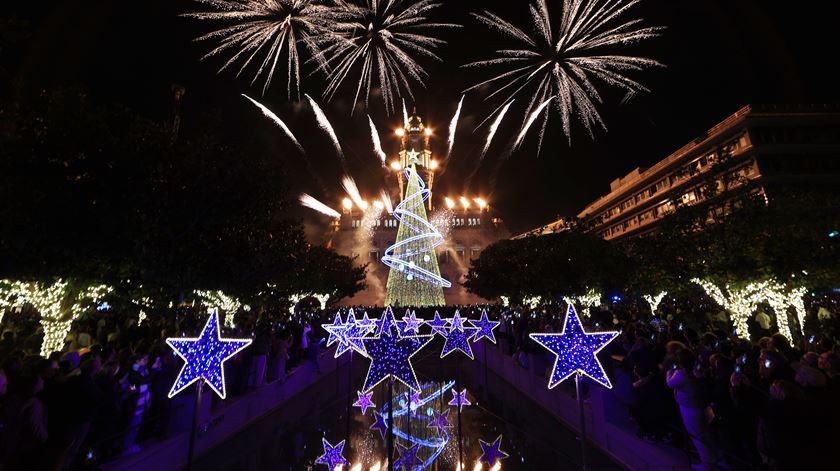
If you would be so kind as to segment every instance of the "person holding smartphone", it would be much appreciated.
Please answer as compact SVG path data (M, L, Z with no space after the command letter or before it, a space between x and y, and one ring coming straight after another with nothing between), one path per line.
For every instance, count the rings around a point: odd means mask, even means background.
M686 429L700 457L703 469L707 471L717 470L718 457L713 445L705 410L707 403L701 382L693 375L693 371L696 359L692 351L684 349L677 352L674 359L666 373L666 383L673 391Z

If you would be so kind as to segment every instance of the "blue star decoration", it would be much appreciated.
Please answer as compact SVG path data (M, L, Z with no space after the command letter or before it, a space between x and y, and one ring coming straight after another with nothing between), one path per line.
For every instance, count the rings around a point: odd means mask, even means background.
M403 326L401 330L403 335L406 335L410 333L419 334L419 330L423 323L424 323L424 319L416 317L416 313L412 311L407 314L409 315L403 317Z
M358 321L357 320L357 325L361 327L368 328L369 330L373 330L376 326L376 321L370 319L367 312L364 312L363 319Z
M366 338L362 340L371 362L362 391L368 392L381 382L389 377L400 381L413 391L419 391L420 387L411 362L411 357L428 344L432 340L432 336L420 336L404 337L399 334L398 329L394 324L392 312L389 307L383 315L380 324L380 334L372 338Z
M472 342L476 342L484 338L489 339L492 343L496 344L496 339L493 330L501 323L497 321L489 321L486 310L482 310L482 315L480 320L478 321L469 320L470 324L478 329L472 338Z
M334 471L338 465L346 466L350 463L342 456L345 440L340 441L336 446L332 446L325 438L322 438L324 449L324 454L318 457L315 462L317 464L322 464L327 465L329 471Z
M397 328L399 327L396 322L391 307L387 307L380 319L374 321L376 328L376 336L386 335L390 336L392 332L392 328L396 326Z
M473 353L469 343L470 338L477 332L477 327L464 327L464 319L461 318L459 313L456 309L454 316L449 322L451 326L448 331L440 358L445 357L455 350L459 350L469 357L470 359L474 359Z
M333 357L337 358L346 352L352 350L357 352L364 356L368 356L361 338L375 328L371 325L364 326L356 321L352 308L348 315L346 322L342 322L338 313L333 324L323 324L322 326L326 331L330 333L330 339L336 338L327 342L327 346L336 341L340 342Z
M502 437L500 434L492 444L479 439L479 443L482 449L482 454L479 460L486 463L491 467L501 460L507 458L509 455L500 449Z
M384 439L388 431L387 417L385 414L381 414L374 410L374 422L369 429L373 430L374 429L379 431L382 438Z
M420 398L420 392L414 392L410 394L409 403L409 409L413 412L422 405L422 402Z
M450 428L452 425L448 421L448 416L451 409L447 409L440 413L435 411L433 416L426 428L436 428L439 435L443 435L447 433L445 428Z
M166 342L185 362L179 374L168 395L171 398L195 382L202 379L223 399L226 397L224 374L224 362L251 344L252 339L221 339L217 308L210 309L210 316L198 338L167 338Z
M373 392L364 393L360 391L357 391L358 396L358 400L352 405L361 408L362 414L366 413L367 408L376 407L371 398L373 394Z
M422 461L416 456L419 450L420 444L416 444L410 447L406 447L396 442L397 449L400 455L400 456L394 463L394 468L410 471L414 470L418 466L422 465Z
M467 390L463 389L460 393L453 389L451 391L453 395L453 399L447 405L452 405L458 407L460 412L463 408L463 406L471 405L471 402L466 398L466 394Z
M548 387L553 388L574 374L583 374L600 384L608 388L612 386L596 354L620 334L617 332L585 333L575 309L569 304L563 329L559 334L529 334L532 339L556 355L556 357Z
M434 320L424 322L432 328L432 334L439 334L445 338L447 334L446 325L449 322L445 319L442 319L436 310Z

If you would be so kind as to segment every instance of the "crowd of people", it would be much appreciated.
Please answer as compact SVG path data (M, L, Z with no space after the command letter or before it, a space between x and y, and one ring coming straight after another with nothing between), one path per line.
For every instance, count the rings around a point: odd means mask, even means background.
M150 315L138 326L138 315L125 316L111 310L87 315L74 322L63 349L44 358L39 355L42 334L37 313L25 310L4 317L0 342L0 470L33 469L61 470L74 469L95 469L99 463L118 456L138 453L142 441L164 438L172 428L173 406L167 395L183 363L165 342L165 338L198 334L206 320L205 311L186 307L177 309L173 315ZM251 346L225 363L227 397L235 397L273 381L284 381L290 371L308 360L317 368L317 358L322 347L321 330L312 328L326 318L326 312L300 312L286 321L271 321L257 313L238 313L235 329L223 329L223 336L254 338Z
M813 469L838 439L836 423L840 423L840 362L836 318L811 315L802 341L793 345L781 334L774 334L762 319L751 321L755 341L736 338L722 314L706 301L664 303L656 317L633 303L618 302L582 311L587 330L620 330L623 334L601 353L614 385L614 397L625 405L641 439L684 447L696 453L701 469ZM138 318L107 310L86 315L73 324L64 348L45 359L38 354L42 337L36 313L24 311L5 318L0 339L0 469L80 469L117 456L137 453L142 442L165 437L171 432L172 403L166 396L183 363L165 343L165 338L197 334L206 319L205 311L184 306L164 315L150 315L138 326ZM317 370L325 333L318 325L332 322L337 309L313 309L279 317L258 312L238 312L234 329L225 329L225 336L254 338L250 347L226 363L228 397L235 397L273 381L284 381L289 371L307 361ZM561 332L566 305L555 303L535 307L490 305L416 309L418 317L430 319L436 311L448 318L458 309L463 317L478 319L483 309L501 322L496 331L499 348L536 374L547 375L554 359L527 336L534 332ZM366 311L373 318L381 315L381 308L355 308L359 317Z

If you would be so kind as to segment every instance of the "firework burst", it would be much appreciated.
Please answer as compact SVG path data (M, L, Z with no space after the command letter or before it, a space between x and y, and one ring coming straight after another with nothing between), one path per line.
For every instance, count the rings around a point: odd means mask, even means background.
M323 49L319 57L323 69L328 69L329 79L324 93L325 99L331 99L346 80L356 80L354 103L362 99L367 107L374 88L379 88L386 111L390 114L394 112L397 101L403 93L413 98L411 82L423 86L427 73L418 62L419 57L440 61L440 58L432 51L445 42L429 34L442 28L458 26L453 24L436 23L429 20L429 14L442 4L431 0L336 0L334 31L335 35L333 43Z
M596 127L606 128L596 106L604 101L594 83L601 83L618 88L630 95L647 90L643 85L628 77L626 73L661 65L656 60L610 53L610 49L658 36L662 27L640 27L640 19L624 19L625 14L642 0L565 0L558 24L552 25L546 0L535 0L529 7L535 30L531 35L499 16L489 12L474 15L479 21L517 43L518 48L499 50L495 58L468 64L469 67L500 67L507 70L469 88L492 87L493 91L486 97L504 96L502 107L519 93L530 93L526 114L535 119L543 117L539 138L540 146L551 109L560 116L565 134L571 143L571 124L575 115L592 137ZM526 131L534 121L530 119L522 131ZM546 107L549 100L554 106Z
M310 195L302 193L299 198L301 205L312 209L330 217L335 218L339 218L341 217L340 213L323 203L318 200Z
M265 106L245 94L241 94L252 103L259 109L260 109L264 116L270 119L279 127L283 130L286 135L294 144L302 154L306 154L301 144L288 127L277 115Z
M199 3L212 7L214 11L191 13L183 16L216 22L226 25L214 31L199 37L196 41L218 41L218 45L205 55L202 59L233 52L222 66L220 72L235 64L239 65L238 76L251 66L256 68L251 84L264 77L263 94L273 79L278 64L284 63L287 68L287 97L300 97L300 77L301 51L323 65L324 61L320 53L321 48L333 42L333 35L330 29L332 22L332 9L315 0L193 0ZM299 51L299 45L305 50Z

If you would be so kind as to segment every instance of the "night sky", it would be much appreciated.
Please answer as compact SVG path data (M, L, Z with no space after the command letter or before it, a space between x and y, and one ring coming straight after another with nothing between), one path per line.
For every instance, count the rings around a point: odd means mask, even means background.
M466 96L453 155L435 186L437 194L486 196L515 232L527 229L562 215L575 215L588 203L609 190L609 182L635 168L652 165L747 103L838 103L836 77L828 72L836 55L836 22L840 8L836 2L768 2L756 0L647 0L632 14L645 19L645 24L667 26L662 37L629 47L627 53L652 57L667 66L631 75L652 90L621 104L622 95L603 87L606 103L599 109L609 131L596 131L594 142L580 125L573 129L571 148L557 119L551 122L539 157L533 135L506 161L499 154L524 119L522 111L509 113L492 149L468 185L466 179L474 170L487 128L471 131L494 107L475 93ZM192 42L193 38L212 29L213 25L177 16L197 8L189 0L70 0L6 3L0 17L24 20L22 39L3 46L0 55L4 69L11 73L12 88L2 92L23 99L40 89L70 84L85 88L95 100L125 104L154 119L167 120L171 112L171 87L174 82L187 88L182 111L184 133L191 133L213 119L221 124L225 139L249 146L270 146L286 164L290 178L285 183L294 194L305 191L335 207L343 196L340 190L341 167L306 105L287 102L282 77L261 98L261 83L251 87L249 74L237 80L234 69L216 74L223 59L199 60L212 45ZM437 132L436 149L445 151L446 129L463 90L485 75L459 68L465 63L490 57L503 42L467 14L487 8L521 26L525 24L528 4L523 0L445 0L439 18L466 26L441 35L450 42L439 51L444 62L422 61L430 74L426 90L415 86L417 110ZM352 95L348 90L324 107L341 140L351 172L365 196L378 193L384 175L372 150L365 113L350 114ZM281 132L239 95L245 92L273 109L298 135L328 187L321 188ZM386 152L395 152L397 143L390 130L400 125L401 116L386 117L380 104L374 103L371 113L381 133ZM303 90L319 98L324 83L317 75L304 81ZM295 207L294 215L313 219L313 213Z

